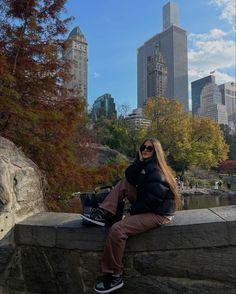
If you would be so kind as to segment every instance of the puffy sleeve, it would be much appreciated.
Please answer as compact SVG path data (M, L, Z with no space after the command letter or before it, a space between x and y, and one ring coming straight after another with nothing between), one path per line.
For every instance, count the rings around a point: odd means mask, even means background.
M135 159L133 163L127 168L125 172L125 176L127 180L130 184L137 185L138 183L138 177L143 167L143 162L137 159Z

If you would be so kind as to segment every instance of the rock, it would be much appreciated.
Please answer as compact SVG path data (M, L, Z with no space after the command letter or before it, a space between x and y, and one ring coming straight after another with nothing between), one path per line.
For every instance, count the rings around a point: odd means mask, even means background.
M106 146L101 145L97 144L90 144L87 146L83 146L83 153L82 151L83 156L81 156L81 150L78 158L78 162L83 165L97 168L97 167L111 163L119 162L128 163L131 161L124 155L117 151Z
M192 189L185 189L181 191L181 195L183 196L200 195L208 195L217 196L232 195L236 195L236 193L232 191L227 191L219 189L200 188L194 188Z
M10 141L0 136L0 240L7 236L7 235L16 223L32 215L41 211L45 211L44 196L44 191L46 182L39 169L30 159L25 156L25 154Z

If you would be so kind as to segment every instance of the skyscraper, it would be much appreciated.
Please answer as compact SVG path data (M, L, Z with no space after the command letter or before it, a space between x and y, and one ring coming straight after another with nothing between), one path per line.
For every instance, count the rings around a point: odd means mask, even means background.
M172 25L176 25L177 27L179 22L178 19L178 8L174 3L170 1L163 7L163 30L169 29L168 28Z
M236 130L236 84L233 82L228 82L226 83L218 86L222 95L222 101L225 106L226 106L228 117L229 122L229 126L233 129Z
M222 104L222 96L217 85L214 83L209 83L204 86L204 87L201 92L200 98L200 102L199 115L204 116L210 117L214 120L219 124L228 124L228 118L226 108L226 106Z
M164 62L167 68L167 85L166 98L175 99L179 100L183 105L185 110L188 111L189 107L188 98L188 74L187 51L187 38L186 31L178 26L178 11L177 6L172 2L168 2L163 8L163 32L157 34L145 42L142 46L138 48L137 57L137 80L138 102L138 107L142 107L148 97L148 79L147 68L148 58L155 56L156 46L158 46Z
M148 56L147 63L147 91L148 97L152 97L157 96L166 97L167 85L167 67L164 62L162 55L159 49L159 47L157 44L155 54L154 56Z
M64 57L70 64L70 70L71 78L67 81L65 86L69 89L78 90L81 97L87 101L88 91L88 44L85 37L82 33L79 27L77 25L70 33L67 42L67 47L64 53Z
M192 82L191 84L192 102L192 114L194 115L198 114L198 113L200 106L200 99L201 93L205 85L209 83L215 83L215 76L211 75L205 77Z
M115 118L117 117L117 113L115 107L114 99L111 95L111 94L106 93L96 99L93 105L92 112L92 117L93 121L95 121L102 117L105 118L110 119Z

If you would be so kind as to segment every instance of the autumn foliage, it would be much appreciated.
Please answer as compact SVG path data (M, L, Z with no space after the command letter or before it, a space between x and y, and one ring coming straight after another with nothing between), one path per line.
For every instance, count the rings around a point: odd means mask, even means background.
M218 167L218 170L221 172L223 172L231 174L236 174L236 160L226 160L222 162L221 163Z
M66 80L70 78L68 70L69 66L63 59L63 52L65 45L65 35L70 18L62 20L60 16L65 4L65 0L2 0L0 6L0 135L8 138L20 147L40 168L45 175L48 183L49 203L54 197L63 196L70 196L72 192L79 191L93 190L97 185L114 183L121 175L123 168L122 164L107 165L99 168L84 167L80 159L93 157L88 154L89 148L83 148L94 140L92 134L86 127L87 121L86 104L76 89L69 90L64 87Z
M69 91L64 87L65 81L69 78L68 65L63 61L62 54L65 42L65 36L70 19L61 20L60 15L64 8L65 0L44 0L40 1L28 0L2 0L0 6L0 135L9 138L21 148L40 168L45 175L49 184L49 193L55 193L66 194L80 188L80 182L77 177L80 171L76 161L76 156L81 138L84 134L81 130L85 128L86 122L85 103L76 92Z
M192 117L185 112L184 112L181 104L175 100L166 99L162 97L150 97L147 102L144 110L147 117L151 119L151 124L148 130L148 136L157 137L162 143L168 157L169 161L175 170L183 171L187 169L191 166L197 166L208 169L215 167L223 160L227 158L229 147L225 142L224 137L219 125L210 118L204 117Z

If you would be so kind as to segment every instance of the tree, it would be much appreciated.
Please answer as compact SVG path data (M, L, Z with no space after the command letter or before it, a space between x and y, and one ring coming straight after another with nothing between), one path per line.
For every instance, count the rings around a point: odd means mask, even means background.
M61 20L60 15L64 8L65 0L2 0L1 4L0 17L1 22L0 29L0 134L7 137L23 148L26 154L39 165L46 174L52 191L58 193L72 190L79 185L77 177L78 169L75 165L74 161L79 135L79 130L85 126L85 102L74 93L68 91L64 86L65 80L69 78L68 65L62 60L62 52L65 45L64 35L67 31L67 25L71 19Z
M193 117L192 120L192 137L191 135L192 146L191 151L188 156L191 163L191 165L197 165L208 169L212 167L216 167L221 161L227 158L228 149L228 145L225 143L223 134L218 124L210 118L204 117Z
M219 166L218 167L218 171L220 172L224 172L230 174L236 174L236 160L226 160L222 162L221 162Z
M129 157L133 158L136 154L136 150L137 151L140 144L144 139L146 135L146 130L142 126L138 127L128 123L124 116L121 116L117 119L110 119L110 120L102 118L97 121L94 125L94 129L96 133L99 144L100 143L118 151Z
M176 169L185 170L188 166L188 162L186 156L191 148L191 132L190 134L191 126L191 121L188 114L183 111L181 104L174 100L166 99L162 97L152 97L148 99L148 100L144 109L144 112L149 119L151 120L151 124L148 130L148 136L158 138L161 142L166 153L168 155L170 164Z
M198 166L209 169L209 168L217 166L219 162L227 158L228 147L224 140L223 135L218 124L211 119L210 118L198 117L191 118L187 113L183 111L181 104L174 100L171 100L160 97L154 97L148 99L144 112L152 121L151 125L148 131L148 135L158 138L161 142L168 156L169 162L175 170L178 170L184 172L189 166Z
M131 125L128 125L128 139L126 145L127 149L126 153L129 157L133 158L136 154L141 144L145 139L147 136L147 130L143 125L137 126L133 124L129 124Z
M224 135L225 142L229 145L229 159L232 160L236 160L236 133L233 133L231 129L228 125L225 125L221 124L220 127Z

